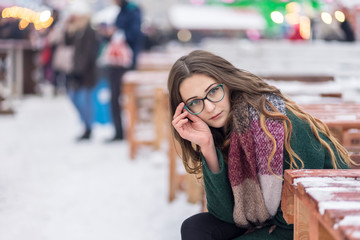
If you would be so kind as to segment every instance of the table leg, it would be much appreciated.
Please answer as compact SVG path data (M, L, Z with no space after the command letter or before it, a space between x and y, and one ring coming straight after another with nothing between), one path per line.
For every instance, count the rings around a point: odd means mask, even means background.
M294 220L294 240L308 240L309 238L309 211L308 209L297 196L295 196L294 203L295 208L293 209L295 210L294 215L295 219Z

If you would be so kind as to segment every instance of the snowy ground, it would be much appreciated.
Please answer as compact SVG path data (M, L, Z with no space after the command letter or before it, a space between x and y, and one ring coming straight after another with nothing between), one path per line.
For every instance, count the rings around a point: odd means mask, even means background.
M185 195L180 193L174 202L170 203L167 200L168 177L166 152L143 148L133 162L128 157L128 146L126 142L106 144L102 141L111 136L112 130L109 126L96 126L94 137L91 141L84 143L77 143L73 140L81 131L77 116L72 106L66 97L28 97L16 103L16 114L12 116L0 116L0 240L113 240L126 239L133 240L140 239L145 240L180 239L179 228L185 218L200 211L200 206L187 203Z
M16 113L13 117L0 115L0 240L117 240L121 239L138 240L172 240L180 239L179 229L182 222L187 217L200 211L200 206L187 203L185 195L180 193L174 202L167 202L168 186L168 168L166 150L154 151L145 147L136 155L136 160L132 161L128 158L128 146L126 142L106 144L102 141L112 135L112 126L95 126L94 139L85 143L77 143L73 140L80 134L81 128L78 118L71 104L65 96L55 97L33 97L14 102ZM343 100L360 101L359 77L342 79L317 87L305 88L301 85L277 82L279 88L285 93L292 95L297 92L305 92L306 96L291 96L299 103L319 102L319 94L324 88L328 91L343 92Z

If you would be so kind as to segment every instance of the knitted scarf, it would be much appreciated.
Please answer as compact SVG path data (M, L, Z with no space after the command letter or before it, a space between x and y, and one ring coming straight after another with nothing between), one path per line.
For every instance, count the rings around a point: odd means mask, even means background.
M284 126L281 120L266 119L266 125L269 131L276 141L276 150L270 165L273 172L272 174L268 168L268 159L273 149L273 143L261 128L259 115L258 111L247 103L241 95L235 100L234 107L234 113L232 121L232 130L231 134L228 164L228 173L234 197L234 206L233 217L237 226L249 228L254 225L261 225L276 214L281 199L282 181L279 177L283 176L283 157L284 135ZM267 94L267 100L285 116L285 104L281 97L271 94ZM269 106L265 106L268 111L273 111Z

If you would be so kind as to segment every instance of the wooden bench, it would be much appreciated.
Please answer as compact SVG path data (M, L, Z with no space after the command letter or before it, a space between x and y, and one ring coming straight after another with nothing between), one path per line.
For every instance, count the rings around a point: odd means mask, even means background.
M124 109L127 114L126 123L126 137L129 143L130 149L130 158L134 159L137 148L142 145L149 145L159 149L161 142L164 138L164 126L167 122L168 116L167 97L165 88L167 79L168 71L128 71L123 77L123 105Z
M351 158L360 164L358 155L360 155L360 103L338 102L340 103L334 103L302 104L301 107L308 113L324 122L329 128L332 133L339 141L346 148L347 148L352 155Z
M326 101L329 102L340 102L343 97L343 89L339 82L334 81L333 77L327 76L315 76L296 75L292 76L284 76L283 78L279 76L264 78L267 83L276 87L284 94L288 96L293 100L299 103L309 102L312 103L314 102L310 99L316 99L317 102L321 101L322 102Z
M168 103L168 96L166 88L165 90L168 75L168 71L162 71L130 71L125 74L123 78L123 107L127 114L126 127L126 135L130 148L130 158L134 160L137 149L142 145L147 145L152 146L156 149L159 149L162 141L167 141L168 145L169 173L169 191L168 198L170 202L174 200L178 191L186 192L189 202L194 203L201 201L203 189L195 177L179 170L181 162L178 155L180 153L179 148L174 141L170 129L170 117ZM141 115L147 115L149 123L149 128L154 129L152 138L142 138L139 126L143 120ZM185 167L181 166L182 170Z
M360 239L360 170L327 170L323 169L321 170L287 170L285 171L281 205L284 217L288 224L294 224L294 240L303 239L318 240L322 239L331 240L351 240Z
M169 150L168 154L169 158L169 191L168 198L171 203L176 197L177 192L182 191L186 192L188 198L188 202L192 203L196 203L201 202L202 204L202 210L206 207L204 203L205 198L204 190L203 186L199 179L197 179L195 175L190 174L186 173L184 167L181 162L181 160L179 156L181 153L179 144L174 140L171 134L169 134ZM184 171L179 171L180 166Z

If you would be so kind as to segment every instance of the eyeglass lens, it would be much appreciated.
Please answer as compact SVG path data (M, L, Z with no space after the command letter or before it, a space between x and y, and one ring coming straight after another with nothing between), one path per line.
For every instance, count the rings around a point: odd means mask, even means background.
M186 107L194 114L198 114L203 111L204 105L204 100L207 99L212 102L218 102L222 100L224 96L225 93L223 89L222 84L219 85L211 89L203 99L195 99L186 104Z

